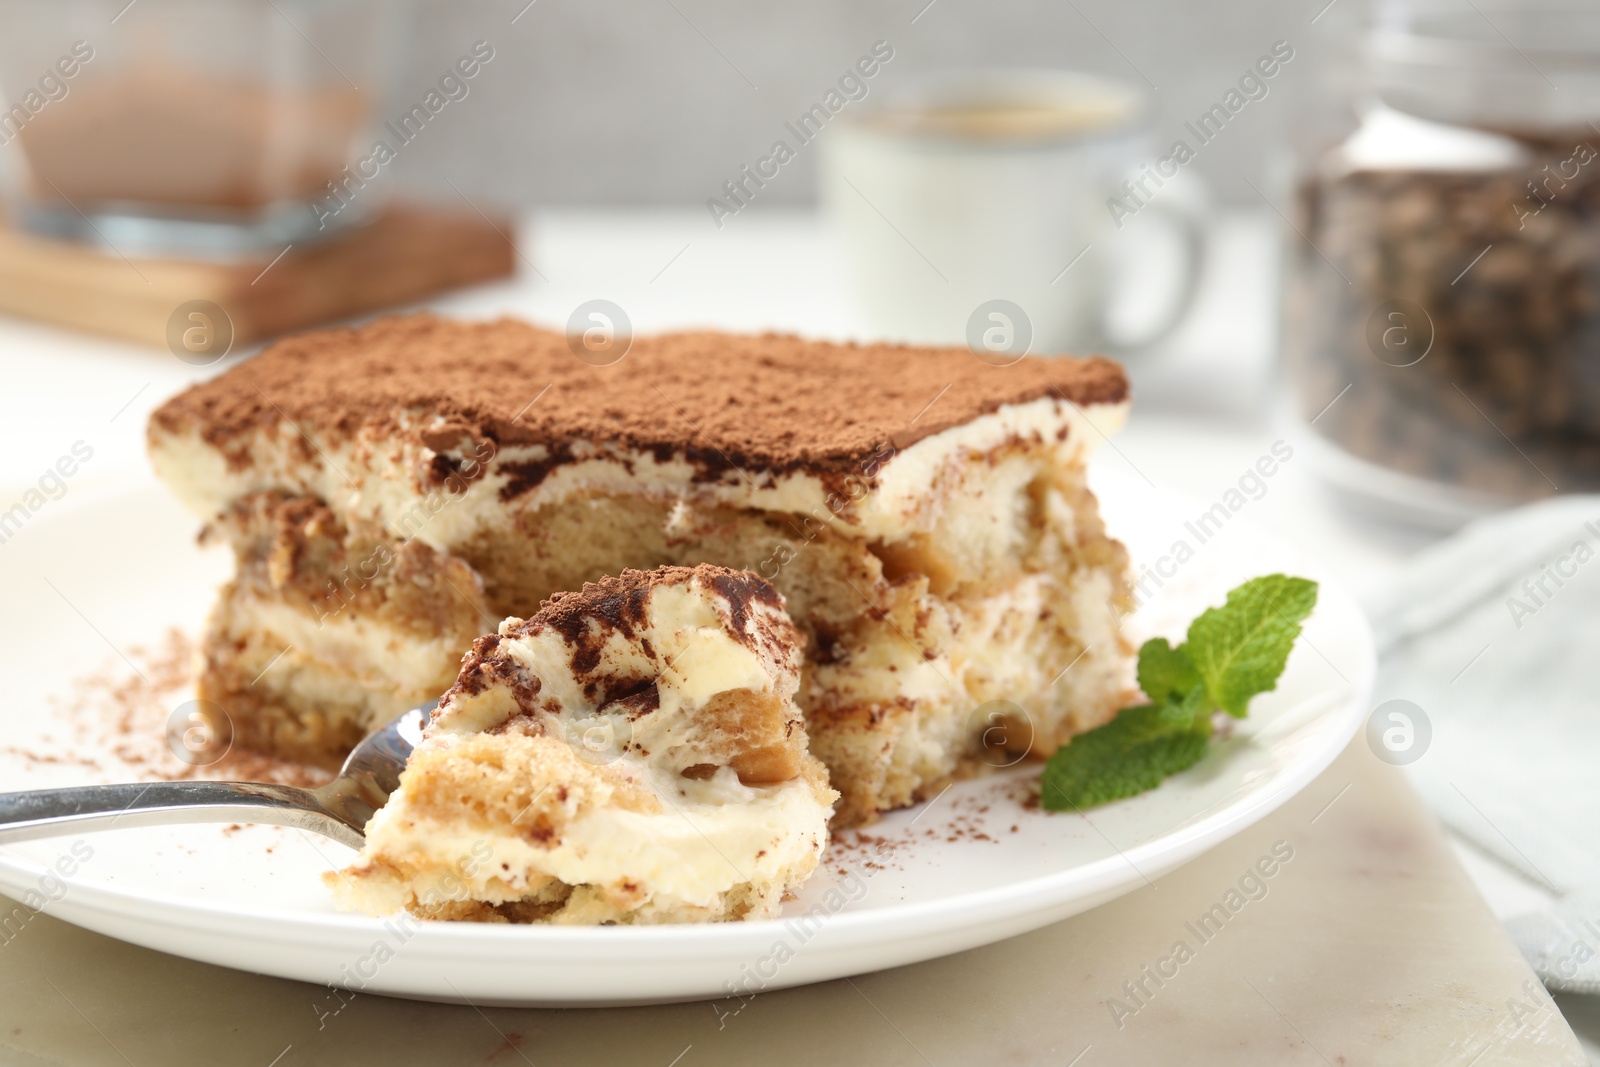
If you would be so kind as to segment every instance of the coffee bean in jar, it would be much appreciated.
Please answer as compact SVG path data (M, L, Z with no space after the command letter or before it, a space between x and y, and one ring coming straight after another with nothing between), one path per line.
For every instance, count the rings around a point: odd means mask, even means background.
M1444 90L1435 70L1424 83L1398 75L1399 89L1383 95L1424 114L1369 107L1356 134L1314 162L1299 182L1293 245L1285 297L1283 346L1299 415L1331 447L1326 470L1342 488L1368 498L1385 498L1391 509L1444 526L1498 506L1560 492L1600 491L1600 128L1529 107L1526 122L1500 101L1436 100L1428 94ZM1397 80L1394 62L1381 72L1392 90Z

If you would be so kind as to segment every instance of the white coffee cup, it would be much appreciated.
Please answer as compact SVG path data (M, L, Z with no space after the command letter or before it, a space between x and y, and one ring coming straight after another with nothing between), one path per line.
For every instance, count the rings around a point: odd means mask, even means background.
M919 343L968 344L986 360L1009 362L1025 354L1142 349L1168 334L1184 315L1194 295L1204 254L1204 230L1190 201L1176 194L1163 198L1146 174L1143 193L1131 201L1122 185L1152 158L1148 103L1136 89L1103 78L1064 71L981 71L934 76L900 88L879 105L840 123L823 142L821 198L845 245L871 329L887 338ZM1116 336L1107 323L1115 242L1129 213L1115 207L1115 200L1171 221L1183 250L1184 274L1166 312L1140 336Z

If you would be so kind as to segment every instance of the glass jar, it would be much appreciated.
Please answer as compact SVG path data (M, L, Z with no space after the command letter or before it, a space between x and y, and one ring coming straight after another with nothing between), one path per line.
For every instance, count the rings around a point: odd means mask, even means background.
M105 244L125 254L246 255L324 237L376 213L381 189L361 189L349 211L319 212L315 208L345 181L344 169L371 140L397 40L396 5L364 0L0 0L0 166L11 223L37 233Z
M1556 493L1600 490L1600 125L1600 11L1438 9L1436 4L1387 6L1364 40L1365 95L1356 130L1335 146L1311 155L1299 175L1282 327L1283 344L1296 415L1313 430L1321 471L1344 493L1398 515L1444 528L1508 504Z

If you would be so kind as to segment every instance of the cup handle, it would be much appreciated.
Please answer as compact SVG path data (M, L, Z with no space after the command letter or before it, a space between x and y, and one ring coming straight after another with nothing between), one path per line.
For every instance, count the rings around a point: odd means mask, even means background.
M1182 282L1171 306L1153 327L1140 336L1128 338L1106 338L1112 347L1123 352L1135 352L1149 348L1170 336L1182 322L1193 305L1203 272L1208 246L1208 232L1197 208L1156 201L1148 204L1146 208L1165 216L1177 232L1181 241L1184 265Z

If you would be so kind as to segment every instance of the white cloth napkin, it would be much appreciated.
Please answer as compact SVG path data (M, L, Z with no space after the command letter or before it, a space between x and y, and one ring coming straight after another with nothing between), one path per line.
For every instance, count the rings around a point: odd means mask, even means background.
M1366 599L1381 657L1376 705L1397 698L1415 702L1430 721L1432 740L1408 768L1426 801L1449 828L1561 897L1551 912L1516 919L1507 925L1549 987L1563 991L1600 992L1600 496L1567 496L1477 521L1455 536L1421 553L1398 581Z

